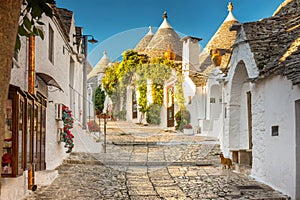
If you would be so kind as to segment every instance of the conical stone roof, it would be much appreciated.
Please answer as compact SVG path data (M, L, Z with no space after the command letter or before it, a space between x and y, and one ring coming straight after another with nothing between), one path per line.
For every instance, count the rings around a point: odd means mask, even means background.
M208 43L200 55L200 70L209 72L213 68L215 67L213 63L211 58L213 50L218 49L222 57L222 60L220 66L219 66L221 70L226 71L228 66L228 63L230 59L230 56L232 52L232 45L234 44L236 37L236 31L230 31L230 27L234 24L239 22L238 21L233 15L232 12L233 8L232 3L229 3L228 8L229 13L224 21L217 31Z
M171 45L173 51L175 52L176 56L175 60L181 60L182 52L182 43L178 35L170 25L167 20L167 13L165 12L163 17L164 19L162 23L153 37L149 43L145 50L145 53L151 58L158 57L162 57L164 56L164 52L167 50L169 45Z
M212 54L215 49L219 50L221 56L221 63L218 67L224 72L226 73L228 69L228 65L232 51L232 47L235 41L236 37L236 31L230 31L230 27L234 24L239 22L232 13L233 8L232 3L229 3L228 8L229 13L219 28L214 35L210 40L202 51L199 56L199 60L200 66L198 70L205 74L209 76L210 72L216 67L212 59ZM206 76L199 75L196 73L190 73L190 77L197 87L198 86L205 85L207 78Z
M149 27L149 31L140 41L136 46L134 50L140 53L143 53L141 52L145 51L146 48L153 37L154 35L152 31L152 27L150 25Z
M278 15L276 16L289 14L293 13L296 13L300 11L300 0L285 0L284 2L280 4L280 5L276 10L273 15L273 16Z
M93 77L97 76L99 72L100 73L104 73L106 68L110 62L110 61L107 57L107 55L105 51L104 50L102 58L99 61L95 66L92 71L88 74L87 79L88 80Z

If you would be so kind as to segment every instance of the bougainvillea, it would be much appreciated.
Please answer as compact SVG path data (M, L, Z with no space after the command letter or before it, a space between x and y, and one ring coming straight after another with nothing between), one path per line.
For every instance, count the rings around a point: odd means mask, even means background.
M72 150L74 146L74 144L73 140L74 136L72 134L70 130L71 129L73 128L74 119L72 117L72 111L66 106L64 104L62 108L63 112L62 119L64 124L63 133L62 132L64 143L65 141L65 148L69 148L68 149L66 152L66 153L70 153Z

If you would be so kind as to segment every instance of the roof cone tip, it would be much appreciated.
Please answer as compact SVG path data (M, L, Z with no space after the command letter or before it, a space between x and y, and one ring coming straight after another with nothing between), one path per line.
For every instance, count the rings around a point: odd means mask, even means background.
M162 28L172 28L168 22L167 21L168 16L167 18L167 13L165 10L164 13L163 18L164 18L163 22L160 26L159 29Z
M152 26L149 26L149 33L148 31L147 35L153 35L152 28Z
M229 12L228 15L224 21L224 22L229 21L238 21L234 16L232 13L233 9L233 5L232 2L229 2L228 6L227 7Z
M163 18L166 19L168 18L167 13L168 12L164 11Z
M233 6L232 2L229 2L228 6L227 7L229 12L232 12L233 8Z

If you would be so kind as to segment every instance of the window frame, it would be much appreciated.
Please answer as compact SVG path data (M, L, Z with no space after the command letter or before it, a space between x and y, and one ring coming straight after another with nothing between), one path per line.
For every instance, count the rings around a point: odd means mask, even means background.
M49 23L48 39L48 58L51 63L54 64L54 31L50 24Z

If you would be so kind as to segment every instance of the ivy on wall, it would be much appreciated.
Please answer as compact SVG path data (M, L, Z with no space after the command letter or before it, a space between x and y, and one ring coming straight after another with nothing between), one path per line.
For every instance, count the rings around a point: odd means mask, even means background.
M147 86L146 84L142 84L138 86L138 90L140 95L138 99L138 103L140 107L139 106L139 111L142 112L142 115L140 119L140 122L141 124L144 117L145 112L146 113L148 109L147 104L148 103L147 100Z
M121 62L115 64L111 67L107 68L105 74L106 74L102 81L103 86L105 90L112 100L114 104L119 108L115 108L122 111L125 110L126 100L126 89L130 84L137 88L140 95L138 99L139 111L142 112L142 116L140 120L141 123L143 119L146 112L147 113L151 106L151 116L156 116L159 118L158 121L160 121L160 110L164 100L164 89L165 81L169 79L172 75L172 70L179 66L172 61L168 60L164 58L156 58L149 60L147 56L139 54L132 50L127 50L122 55L123 57ZM153 103L156 106L148 105L147 94L147 84L149 80L151 82L152 96ZM183 91L181 86L182 82L181 80L175 88L179 88L178 94ZM115 104L118 100L122 105ZM179 98L183 97L183 93L182 96L178 95ZM151 120L146 120L151 122L156 123ZM184 97L183 101L182 105L184 105ZM182 103L182 100L178 102Z
M185 101L183 90L183 89L182 85L184 80L184 75L178 72L177 73L176 75L177 77L175 85L176 88L175 93L175 97L180 110L185 110L186 108L185 103L184 105Z

